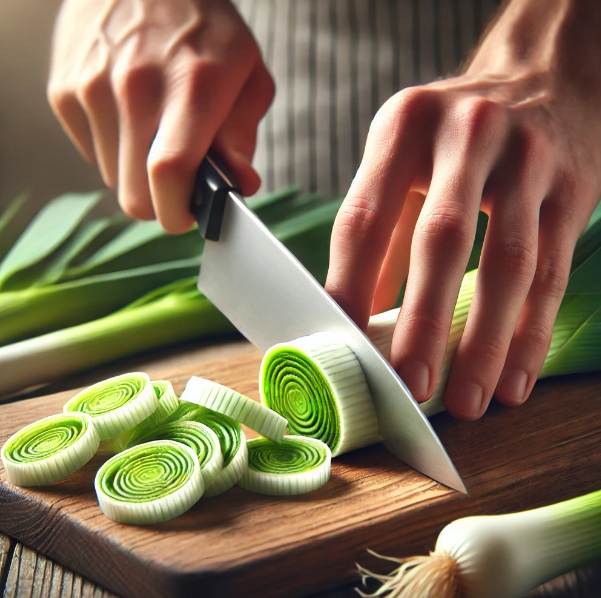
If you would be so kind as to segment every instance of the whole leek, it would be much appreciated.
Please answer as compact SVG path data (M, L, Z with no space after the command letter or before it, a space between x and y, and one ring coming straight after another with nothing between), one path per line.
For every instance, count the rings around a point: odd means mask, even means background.
M388 575L377 575L359 566L364 581L371 576L383 584L374 594L358 593L362 596L388 596L396 598L520 598L540 584L573 569L587 565L601 558L601 490L592 493L557 504L515 514L471 517L456 520L445 527L439 535L435 549L430 555L405 559L382 557L399 563L399 567Z

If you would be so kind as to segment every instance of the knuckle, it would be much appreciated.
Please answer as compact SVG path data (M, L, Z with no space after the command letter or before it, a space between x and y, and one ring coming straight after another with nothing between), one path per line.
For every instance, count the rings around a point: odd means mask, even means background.
M378 130L383 127L392 128L392 131L401 131L407 124L419 121L437 107L438 95L436 91L423 87L410 87L402 90L394 95L381 106L371 123L370 132L373 130Z
M505 108L498 103L485 97L478 97L476 98L471 98L462 103L460 108L461 116L461 123L469 138L480 137L484 135L488 135L499 127L505 119Z
M219 88L219 80L224 71L223 65L216 60L212 59L197 59L186 68L182 68L173 75L173 86L177 89L177 93L185 95L186 100L192 105L200 103L203 98L207 96L207 90Z
M108 83L104 72L101 72L84 76L80 80L77 92L77 96L80 101L80 103L87 106L95 104L100 101L105 97L108 87Z
M416 328L423 332L427 333L428 336L436 341L446 339L448 332L448 327L445 323L444 319L434 314L428 314L420 313L416 311L413 311L403 316L403 319L409 327Z
M567 287L569 275L569 268L552 260L548 260L540 264L536 271L533 283L533 288L538 292L553 298L562 298Z
M525 337L526 343L529 349L535 352L547 352L551 343L552 333L552 325L546 320L542 318L537 318L532 322L530 323L525 333Z
M187 152L180 152L163 149L159 152L151 152L148 158L147 169L149 175L151 179L175 177L189 172L194 169L194 165Z
M142 101L147 100L149 96L157 97L160 93L161 77L161 71L158 65L147 64L133 66L120 70L115 70L112 77L113 87L118 98L128 106L135 105Z
M336 217L335 224L336 229L340 230L364 237L369 236L377 230L379 222L378 214L371 201L361 197L355 197L342 203Z
M67 111L69 107L76 99L73 92L64 89L54 85L49 85L46 91L47 99L52 109L56 115L61 116Z
M537 251L536 247L526 236L517 233L506 235L501 241L499 247L499 265L502 271L507 273L514 277L519 277L527 279L531 279L536 269Z
M493 336L489 336L486 338L480 340L477 344L473 346L471 351L476 359L480 360L483 358L495 362L504 362L508 351L508 345L505 341L498 337Z
M454 206L440 206L432 211L424 215L419 225L419 231L427 237L432 237L436 242L446 246L450 244L461 249L470 247L473 242L473 233L467 216L464 211Z

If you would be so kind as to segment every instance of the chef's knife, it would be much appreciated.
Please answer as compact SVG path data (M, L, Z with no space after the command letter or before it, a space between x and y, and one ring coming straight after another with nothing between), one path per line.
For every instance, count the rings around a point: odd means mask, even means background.
M206 239L197 287L238 329L243 335L264 352L273 345L322 331L336 332L356 355L364 371L376 408L380 433L387 448L403 462L441 483L463 492L467 492L462 480L431 425L396 372L364 334L293 255L269 231L244 202L231 175L214 156L208 156L199 167L191 209L198 223L200 233Z

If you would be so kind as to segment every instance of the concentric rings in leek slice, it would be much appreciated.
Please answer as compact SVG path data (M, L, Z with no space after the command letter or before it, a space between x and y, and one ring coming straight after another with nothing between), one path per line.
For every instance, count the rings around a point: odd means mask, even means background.
M265 438L255 438L247 442L249 455L248 468L238 484L248 490L257 493L276 496L301 494L312 491L324 485L330 479L331 451L325 443L315 439L299 436L285 436L281 443L275 443Z
M91 416L93 422L99 433L101 441L112 438L131 429L155 412L158 406L158 400L154 389L146 373L130 373L111 378L93 385L77 394L64 407L64 412L83 412Z
M143 434L147 431L158 425L164 420L176 409L180 402L172 386L171 382L162 380L151 382L157 397L158 403L157 409L148 417L131 429L119 435L112 439L110 445L113 451L117 453L124 449L137 443L134 438Z
M206 379L196 377L192 377L187 384L185 389L180 398L182 401L186 401L201 405L228 416L254 430L263 436L279 442L286 431L287 422L285 418L255 401L231 389Z
M95 488L100 508L106 516L121 523L138 524L153 524L173 519L191 508L202 496L204 485L198 459L194 451L182 443L166 440L159 440L138 445L122 452L108 460L98 471L95 481Z
M175 421L177 422L163 423L131 438L132 444L139 444L156 440L170 440L179 442L189 447L196 453L201 469L205 487L209 486L220 473L223 467L223 459L218 436L211 428L204 424L194 421Z
M248 454L245 435L239 423L227 416L204 407L183 400L176 410L167 418L164 422L181 421L195 421L206 425L212 429L218 437L224 461L222 470L211 484L206 484L204 496L209 497L218 495L226 491L238 482L247 467Z
M1 452L1 458L10 483L25 487L51 484L64 478L79 469L91 459L98 449L100 440L91 418L87 414L73 413L55 415L42 419L27 426L10 437L4 445Z
M291 342L278 344L268 350L263 359L260 374L261 399L264 405L277 412L287 419L290 434L315 438L324 442L329 446L334 456L380 441L376 413L362 369L355 355L335 333L323 332L300 338Z

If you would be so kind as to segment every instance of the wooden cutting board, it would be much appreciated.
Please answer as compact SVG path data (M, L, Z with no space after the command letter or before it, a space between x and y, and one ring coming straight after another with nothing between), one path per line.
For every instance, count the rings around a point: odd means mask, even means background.
M150 527L123 526L106 518L98 508L93 489L94 474L106 455L97 455L85 468L63 481L44 489L30 490L10 486L0 465L0 530L127 598L235 596L297 597L358 580L353 563L376 564L365 552L367 546L381 553L403 556L432 550L438 532L447 522L462 516L534 508L601 488L601 375L591 375L539 382L529 402L517 410L493 405L485 417L476 423L458 423L445 414L434 417L432 422L467 485L471 497L449 490L402 464L381 446L373 446L337 458L332 466L332 478L325 487L307 495L280 499L253 494L236 487L220 497L202 500L187 513L173 521ZM153 376L170 379L179 392L191 374L210 378L257 399L260 354L251 353L152 372ZM0 442L26 424L61 410L73 391L0 406Z

